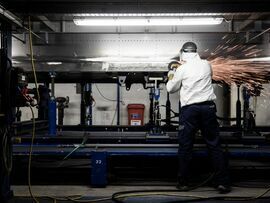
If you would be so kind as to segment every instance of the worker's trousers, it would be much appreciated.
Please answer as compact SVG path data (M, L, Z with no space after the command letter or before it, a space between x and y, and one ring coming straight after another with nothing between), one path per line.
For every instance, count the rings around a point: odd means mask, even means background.
M192 154L193 142L195 138L195 134L199 128L203 137L205 141L210 155L215 174L215 185L229 185L229 180L226 161L225 161L223 152L220 145L219 134L219 127L216 116L216 107L215 103L211 101L206 101L208 102L204 102L185 106L181 108L180 120L179 133L179 148L178 152L179 156L179 160L178 179L179 183L184 185L188 184L190 164L192 158Z

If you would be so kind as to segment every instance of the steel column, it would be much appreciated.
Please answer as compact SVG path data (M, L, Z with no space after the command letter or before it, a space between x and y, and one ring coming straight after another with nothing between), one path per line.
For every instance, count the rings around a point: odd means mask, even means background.
M1 161L0 166L0 202L7 202L10 197L12 196L12 192L10 188L10 179L11 165L7 167L7 161L9 158L10 164L12 161L12 151L11 134L9 128L12 123L15 119L15 108L12 107L10 102L13 93L9 91L7 85L6 85L8 81L6 76L9 71L12 67L11 60L11 54L12 38L11 25L3 20L1 23L1 55L0 60L1 58L0 65L0 143L2 144L1 149L6 149L4 154L3 150L0 151L0 157Z
M120 84L117 83L117 125L120 125L120 101L121 103L120 98Z

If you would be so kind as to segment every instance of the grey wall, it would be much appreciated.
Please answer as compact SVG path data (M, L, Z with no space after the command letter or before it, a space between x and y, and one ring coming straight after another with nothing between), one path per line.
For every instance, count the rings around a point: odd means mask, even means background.
M250 109L255 111L256 117L256 124L259 125L269 125L270 123L270 84L264 84L263 87L264 88L262 91L261 96L257 97L257 101L256 103L256 98L252 97L250 100ZM235 117L236 115L236 109L237 93L237 89L236 85L232 85L231 88L231 117ZM240 93L240 100L242 105L243 106L243 95L244 94ZM242 106L241 110L243 116L243 107ZM230 123L233 124L235 124L235 122ZM242 91L242 86L241 89Z
M144 118L146 123L149 119L149 90L144 90L141 84L136 84L131 87L130 91L126 91L124 87L121 88L121 99L123 102L120 106L120 110L121 116L120 121L121 125L128 125L127 105L133 103L145 104L145 111ZM69 125L75 125L80 123L80 94L76 94L76 84L56 84L56 97L64 97L69 96L70 98L69 108L65 109L65 113L64 124ZM108 101L103 98L98 92L95 84L92 85L93 95L96 102L95 106L93 108L93 125L115 125L117 120L114 116L116 108L116 102ZM257 125L269 125L270 117L270 84L265 84L261 96L257 97L256 114L256 121ZM115 84L97 84L98 88L104 96L110 99L116 99L116 94L117 90ZM217 116L223 116L223 91L221 85L214 85L215 94L217 95L216 106L217 104ZM235 85L231 85L231 117L236 117L236 110L237 90ZM179 93L170 94L172 109L178 113L178 107ZM31 111L26 107L22 109L22 120L27 120L31 119ZM166 104L166 93L165 86L162 85L160 104ZM254 110L254 97L250 101L250 108ZM162 118L165 118L165 108L161 108ZM36 117L37 115L37 111L34 107ZM242 93L241 95L241 102L243 102ZM235 125L235 122L230 123ZM107 109L105 110L99 110L101 109Z

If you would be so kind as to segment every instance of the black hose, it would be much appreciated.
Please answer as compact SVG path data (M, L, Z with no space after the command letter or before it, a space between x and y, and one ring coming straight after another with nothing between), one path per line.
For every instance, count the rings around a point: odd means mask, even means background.
M125 201L119 199L124 198L126 198L133 194L135 195L139 193L146 193L144 194L151 193L156 193L173 192L185 192L193 190L198 188L206 184L207 183L214 177L215 173L211 173L206 180L205 180L197 185L190 187L186 189L180 190L181 189L167 190L135 190L127 191L117 192L112 195L112 201L116 202L117 203L122 203ZM124 197L117 197L119 196L123 196L124 194Z

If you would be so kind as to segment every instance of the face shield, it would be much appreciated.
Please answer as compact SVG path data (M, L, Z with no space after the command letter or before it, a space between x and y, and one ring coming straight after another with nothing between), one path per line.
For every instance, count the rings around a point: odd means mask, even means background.
M197 57L198 53L194 52L180 52L180 61L188 61L193 59Z
M181 48L179 55L180 61L187 61L192 59L198 55L197 52L197 45L195 43L191 42L187 42L182 46L182 50Z

